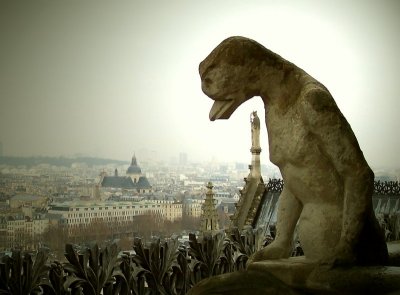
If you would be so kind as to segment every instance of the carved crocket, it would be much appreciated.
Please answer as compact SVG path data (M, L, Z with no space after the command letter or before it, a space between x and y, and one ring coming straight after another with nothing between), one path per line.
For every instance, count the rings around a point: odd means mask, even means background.
M329 92L322 84L298 67L254 41L243 37L232 37L225 40L215 48L199 66L203 92L215 101L209 114L210 120L227 119L242 103L255 96L260 96L264 102L266 124L268 135L270 160L280 168L285 185L280 197L277 219L277 232L275 241L254 255L251 261L285 258L289 257L292 247L293 234L297 223L300 239L306 258L327 264L384 264L388 257L386 244L373 212L372 199L374 176L362 153L354 133Z

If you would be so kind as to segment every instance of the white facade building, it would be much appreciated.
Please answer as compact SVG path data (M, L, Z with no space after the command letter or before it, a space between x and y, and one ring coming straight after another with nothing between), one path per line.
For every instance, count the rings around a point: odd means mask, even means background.
M174 221L182 218L182 203L178 203L170 201L158 200L154 200L150 201L146 200L135 202L121 201L89 202L75 202L50 205L49 213L61 215L61 219L68 228L72 228L87 225L94 221L101 221L109 223L125 224L123 223L133 222L136 216L147 215L153 215L163 220L167 220Z

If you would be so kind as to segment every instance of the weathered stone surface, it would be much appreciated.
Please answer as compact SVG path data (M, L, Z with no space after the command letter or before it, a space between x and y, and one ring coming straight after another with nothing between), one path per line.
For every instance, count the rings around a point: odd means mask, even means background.
M391 294L400 294L400 266L351 266L333 267L319 264L307 259L304 257L294 257L286 259L280 259L256 262L249 265L247 270L239 272L217 276L209 279L204 280L191 289L188 294L193 295L220 294L218 295L239 294L295 294L320 295L324 294L339 295L357 295L372 294L376 295ZM399 253L398 249L394 250L390 257L396 257Z
M277 278L286 285L291 287L299 292L303 292L306 294L384 294L400 291L400 267L386 266L351 266L331 268L325 265L313 263L303 257L293 257L293 258L260 262L255 262L249 266L248 271L273 274Z
M395 266L399 266L400 268L400 241L393 241L395 242L390 242L387 244L389 255L389 261L388 265ZM400 278L399 279L400 281Z
M319 263L341 265L346 264L375 265L384 264L388 257L386 244L372 210L372 196L374 175L366 161L350 126L340 111L328 90L320 83L301 69L254 41L243 37L233 37L223 40L199 66L203 92L215 101L210 112L210 120L226 119L245 101L255 96L260 96L264 103L271 161L279 167L285 183L278 210L277 233L275 241L254 256L251 261L286 258L290 255L294 228L298 222L299 235L306 258Z
M248 271L240 271L233 273L216 276L203 280L197 284L194 288L190 289L187 295L246 295L244 294L259 295L271 294L278 295L298 295L303 294L286 285L268 272L256 270L250 270Z

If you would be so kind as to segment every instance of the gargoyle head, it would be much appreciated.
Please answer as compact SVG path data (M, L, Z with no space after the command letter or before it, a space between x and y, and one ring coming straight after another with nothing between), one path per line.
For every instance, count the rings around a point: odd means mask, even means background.
M259 85L260 77L260 67L275 61L271 57L272 52L253 40L243 37L230 37L222 42L200 63L199 68L202 84L202 91L215 101L210 111L209 118L213 121L217 119L228 119L235 110L244 102L254 96L260 95L260 89Z

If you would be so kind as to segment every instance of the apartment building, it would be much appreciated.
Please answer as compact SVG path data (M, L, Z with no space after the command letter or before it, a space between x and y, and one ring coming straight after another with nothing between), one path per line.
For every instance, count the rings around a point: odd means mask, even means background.
M21 212L4 215L0 217L0 249L3 250L15 248L26 250L33 250L38 248L42 240L42 236L48 228L49 224L49 220L46 213L34 212L30 218Z
M120 201L90 202L69 202L50 205L48 212L51 214L56 214L61 215L61 222L71 229L87 225L95 221L99 221L121 225L131 222L133 222L136 216L147 215L152 215L161 220L168 220L173 221L182 218L182 203L177 203L172 201L158 200L144 200L136 202Z
M177 203L170 202L168 203L164 203L162 207L163 209L164 214L164 218L165 220L174 221L182 219L183 208L183 204L181 202Z
M183 214L190 217L201 217L202 211L202 206L204 202L204 199L186 199L183 206Z

